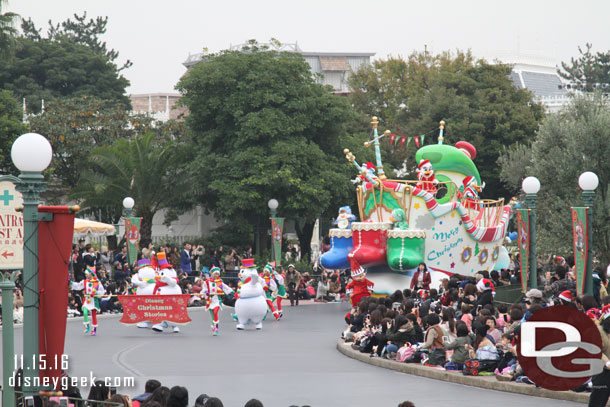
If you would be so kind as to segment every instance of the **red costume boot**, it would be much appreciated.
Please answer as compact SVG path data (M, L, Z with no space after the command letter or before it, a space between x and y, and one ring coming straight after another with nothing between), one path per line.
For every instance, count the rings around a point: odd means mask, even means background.
M387 232L391 223L377 222L354 222L352 225L353 250L349 253L348 258L354 258L360 266L369 267L387 264L386 255L386 250Z

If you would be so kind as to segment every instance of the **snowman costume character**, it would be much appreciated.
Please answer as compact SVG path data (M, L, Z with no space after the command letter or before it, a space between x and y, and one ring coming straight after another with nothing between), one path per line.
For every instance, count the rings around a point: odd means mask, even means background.
M352 214L351 208L348 206L344 206L339 208L338 215L334 222L334 226L335 225L342 229L351 229L351 223L356 220L356 216Z
M417 172L418 181L420 181L415 185L419 188L432 194L435 194L437 191L436 185L440 182L435 178L431 162L427 159L419 161Z
M85 328L85 333L91 333L92 337L96 335L98 323L97 322L97 314L100 310L98 295L99 296L105 295L105 289L102 284L97 278L95 267L87 266L85 273L86 279L79 282L71 282L71 289L77 291L84 290L84 295L82 309L84 319L83 320ZM89 313L91 313L91 324L89 321Z
M156 270L153 268L149 259L143 258L137 262L137 273L132 276L131 281L132 285L136 287L135 295L152 295L156 284L155 278L157 274ZM150 322L146 321L142 321L137 324L137 328L150 328Z
M179 281L176 272L171 265L167 261L165 253L162 252L157 254L157 258L159 266L159 273L156 277L156 283L153 291L153 295L177 295L182 294L182 290L179 285ZM174 333L179 333L180 329L177 325L163 321L162 323L158 323L152 326L152 329L156 332L163 332L164 328L171 327Z
M242 282L239 292L239 297L235 304L235 314L238 320L237 329L242 331L246 326L251 323L255 325L256 329L262 329L262 321L267 312L267 305L265 293L262 280L258 274L254 263L254 259L244 259L241 272Z
M219 311L222 307L222 296L230 294L234 291L220 279L220 269L217 267L213 267L210 271L211 277L205 281L203 288L206 295L206 310L209 311L212 318L212 332L214 336L218 336L219 318Z

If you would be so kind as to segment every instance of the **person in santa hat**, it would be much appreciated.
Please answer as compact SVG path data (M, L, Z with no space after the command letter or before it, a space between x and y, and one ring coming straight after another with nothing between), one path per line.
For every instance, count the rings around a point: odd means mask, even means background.
M425 191L435 194L437 191L436 185L440 182L435 178L433 169L431 163L429 159L424 159L419 162L417 172L418 182L415 186Z
M97 278L95 266L87 266L85 273L85 279L78 282L71 282L71 289L75 291L84 290L84 295L82 308L83 316L83 321L85 328L85 334L90 333L94 336L96 335L98 323L97 322L97 313L100 312L99 297L105 294L105 289L101 282ZM91 324L89 321L89 313L91 313Z
M468 176L463 179L462 183L463 183L461 190L462 196L464 199L479 200L479 195L482 191L485 186L483 182L481 186L477 185L476 180L473 176Z
M206 310L208 310L212 319L212 333L214 336L218 336L219 318L219 312L222 307L222 296L231 294L233 291L229 286L224 283L220 277L220 269L217 267L213 267L210 271L210 277L204 283L203 287L206 297Z
M574 303L574 296L571 291L567 290L565 290L559 294L557 298L559 303L558 305L562 305L571 306L575 308L577 307Z
M348 295L353 307L357 306L361 299L369 296L373 289L374 283L366 279L366 271L353 257L349 257L351 265L351 274L352 280L346 287L346 295Z
M368 162L365 164L367 165L362 167L363 171L356 179L352 180L352 183L355 184L363 182L369 182L369 181L366 176L367 174L372 180L377 180L378 178L375 174L376 169L374 164L370 163L372 162Z

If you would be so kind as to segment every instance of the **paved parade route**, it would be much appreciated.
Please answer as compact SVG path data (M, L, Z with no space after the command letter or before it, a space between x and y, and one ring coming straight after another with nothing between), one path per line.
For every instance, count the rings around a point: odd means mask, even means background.
M227 407L239 407L252 397L259 398L266 407L287 407L291 405L310 405L314 407L366 406L391 407L405 400L411 400L419 407L438 405L453 405L458 401L471 407L484 406L505 406L568 407L580 404L481 389L413 376L365 364L342 355L336 349L337 340L343 326L342 317L348 310L348 304L319 304L296 307L284 307L285 315L281 322L267 320L262 331L236 331L230 313L233 309L226 306L221 312L220 337L211 337L209 314L199 309L189 312L193 321L178 334L167 332L163 334L120 324L117 316L100 318L99 334L95 337L83 334L81 321L69 321L65 352L70 355L70 376L89 376L92 370L94 376L135 376L136 387L118 391L132 395L142 394L145 380L156 377L165 386L181 385L189 389L189 405L201 392L219 397ZM21 352L21 328L16 328L16 354Z

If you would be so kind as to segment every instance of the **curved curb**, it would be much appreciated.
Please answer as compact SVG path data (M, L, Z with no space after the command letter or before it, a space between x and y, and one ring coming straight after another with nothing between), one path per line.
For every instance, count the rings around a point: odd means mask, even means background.
M433 379L492 390L516 393L525 395L583 403L588 403L590 393L577 393L569 391L553 391L536 387L532 385L523 384L512 382L502 382L497 380L492 376L466 376L460 373L447 371L415 364L402 363L377 357L371 358L369 355L353 350L350 345L339 340L336 347L339 352L349 357L371 365L394 370L400 372Z

